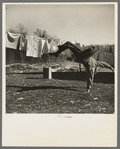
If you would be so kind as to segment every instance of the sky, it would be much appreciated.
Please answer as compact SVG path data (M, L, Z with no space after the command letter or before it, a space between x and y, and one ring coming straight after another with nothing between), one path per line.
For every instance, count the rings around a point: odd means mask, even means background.
M114 36L115 28L115 9L113 4L83 4L79 3L65 4L66 3L60 4L61 3L53 4L40 4L42 3L35 4L31 4L27 5L24 3L20 3L22 4L6 4L6 28L7 30L11 28L16 29L16 26L20 23L24 25L27 29L29 34L33 35L34 31L38 28L42 30L46 30L49 35L53 36L57 36L61 41L65 41L78 42L82 45L99 44L114 44L115 42Z

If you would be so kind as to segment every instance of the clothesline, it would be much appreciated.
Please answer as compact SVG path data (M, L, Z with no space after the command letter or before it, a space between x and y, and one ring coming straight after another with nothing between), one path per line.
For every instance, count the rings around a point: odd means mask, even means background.
M41 57L41 55L51 53L53 53L58 50L57 49L58 44L57 44L52 40L49 44L48 41L46 38L41 38L36 36L32 36L28 34L27 34L26 38L21 34L16 34L8 32L6 32L6 48L9 48L22 50L26 51L26 56L35 57Z

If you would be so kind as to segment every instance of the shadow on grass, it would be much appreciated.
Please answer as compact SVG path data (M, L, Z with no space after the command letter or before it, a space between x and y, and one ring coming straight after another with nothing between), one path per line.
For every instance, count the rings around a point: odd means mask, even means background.
M53 79L68 80L76 80L83 81L87 81L87 73L85 72L54 72L52 73L52 77ZM96 74L94 78L94 82L103 83L114 83L114 73L110 72L100 72Z
M25 86L27 87L23 86L16 86L12 85L14 86L5 86L8 87L19 88L21 89L16 91L19 92L28 91L32 90L45 89L59 89L66 90L79 91L76 89L77 90L70 88L72 87L65 87L51 86L41 86L33 87L29 87ZM76 87L74 86L73 86L74 88Z

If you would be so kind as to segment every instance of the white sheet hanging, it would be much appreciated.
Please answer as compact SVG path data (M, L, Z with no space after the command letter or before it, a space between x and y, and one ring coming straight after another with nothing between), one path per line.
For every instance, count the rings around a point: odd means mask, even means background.
M27 40L27 49L26 56L34 57L33 56L34 49L33 46L33 36L29 36L29 38Z
M19 38L21 35L22 34L16 34L8 32L6 34L6 47L8 48L17 49Z

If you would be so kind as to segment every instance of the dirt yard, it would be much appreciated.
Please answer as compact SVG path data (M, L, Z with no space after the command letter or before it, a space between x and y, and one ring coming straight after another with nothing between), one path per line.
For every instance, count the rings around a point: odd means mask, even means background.
M76 113L90 113L88 114L97 113L95 114L102 113L109 114L114 113L114 73L106 69L101 69L99 73L97 73L95 77L94 84L90 93L86 93L86 76L87 78L86 72L76 72L72 70L66 69L66 72L65 70L54 72L52 74L52 79L43 79L43 66L45 66L46 65L41 65L41 66L36 64L32 67L35 69L26 70L26 71L18 69L12 69L14 68L7 69L6 78L6 113L56 113L54 114L61 113L71 113L69 114Z

